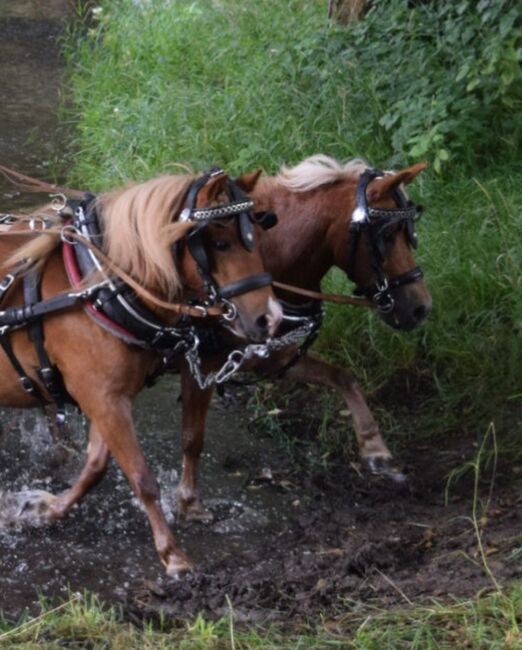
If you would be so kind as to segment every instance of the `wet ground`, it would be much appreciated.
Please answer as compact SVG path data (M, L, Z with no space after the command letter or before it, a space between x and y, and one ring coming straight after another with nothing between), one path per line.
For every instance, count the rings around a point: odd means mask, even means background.
M323 614L331 618L358 610L363 602L385 607L432 598L468 597L493 587L479 550L478 530L489 570L503 586L522 577L522 499L520 495L522 467L509 463L483 466L475 494L473 471L461 471L478 453L476 442L449 440L445 448L432 444L401 452L411 472L406 488L364 476L351 456L322 464L311 434L322 426L320 393L308 389L292 394L290 406L256 420L242 401L225 409L217 399L210 412L208 444L202 471L203 498L216 517L211 524L187 523L176 520L174 494L180 462L179 428L180 416L175 377L142 394L135 408L143 448L163 488L163 502L177 537L198 565L194 572L176 581L165 577L157 559L145 519L120 472L113 467L108 476L65 521L47 528L13 528L14 494L29 487L55 491L65 489L80 465L84 439L81 417L72 418L73 441L66 452L48 434L44 420L31 414L3 414L3 432L0 442L0 481L7 493L0 498L0 558L0 609L15 619L26 606L36 612L38 593L54 598L85 589L98 593L105 602L121 604L131 618L165 615L175 618L192 617L201 611L210 618L228 614L230 601L237 621L303 620ZM349 433L349 420L339 416L332 428ZM287 454L290 439L297 445L292 455ZM448 477L455 469L459 472L448 485Z
M63 63L60 57L60 40L64 32L65 22L72 12L70 0L0 0L0 163L28 174L47 180L52 180L54 171L66 153L64 130L59 124L56 114L60 99ZM0 213L34 204L34 197L20 195L0 177Z

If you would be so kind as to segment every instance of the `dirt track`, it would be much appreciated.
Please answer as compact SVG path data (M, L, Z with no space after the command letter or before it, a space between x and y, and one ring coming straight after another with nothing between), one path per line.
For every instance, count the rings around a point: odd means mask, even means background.
M54 598L85 589L98 593L105 602L122 604L131 617L154 617L161 611L174 618L191 618L201 610L208 618L227 614L229 598L237 621L308 619L322 614L331 617L355 610L364 602L386 607L424 599L470 596L493 585L483 570L471 517L473 506L473 477L470 472L449 489L449 505L443 505L448 473L476 456L477 448L473 443L424 446L401 454L412 471L407 488L359 475L354 459L339 459L326 469L318 462L319 451L307 436L321 425L321 395L306 390L291 397L301 417L287 418L285 411L270 418L279 418L290 436L300 439L298 457L291 459L279 443L248 422L244 406L240 404L225 411L216 403L211 412L208 444L203 466L203 495L216 517L211 525L173 521L173 527L182 544L199 565L195 572L176 581L165 578L153 549L147 525L122 476L113 468L105 480L67 520L50 528L6 531L0 535L0 609L15 619L25 607L37 612L37 593ZM482 540L491 570L502 585L522 575L522 506L519 467L499 464L491 501L484 512L491 485L491 470L482 470L478 506ZM81 458L74 454L67 465L57 465L55 450L42 424L16 419L7 424L4 416L4 433L0 440L1 486L16 491L28 486L56 491L64 488L76 472ZM176 476L174 469L179 467L179 408L172 412L172 382L167 381L142 397L136 409L145 452L162 484L166 511L172 515ZM84 446L82 428L77 420L75 437L80 450ZM346 418L336 418L331 426L345 428Z
M267 531L241 553L234 552L224 539L217 557L201 563L197 571L176 583L166 581L131 591L125 602L136 615L150 614L160 610L174 617L189 617L202 610L209 618L228 614L230 598L236 620L282 620L315 618L320 614L331 617L358 609L361 603L373 603L384 608L413 601L417 603L433 598L468 597L494 586L484 570L472 517L474 494L472 470L449 488L448 505L444 505L448 473L476 456L477 444L470 442L437 450L435 443L404 458L412 470L409 485L403 489L382 481L361 476L345 462L336 463L328 471L319 469L304 472L282 455L272 459L272 480L258 480L249 486L270 492L283 503L291 504L290 514L284 527ZM477 520L489 569L500 583L504 585L522 576L522 501L518 477L521 467L499 466L493 484L491 469L483 469L476 498ZM251 477L260 476L263 470L258 457L238 458L234 468ZM314 408L313 392L303 394L304 419L314 428Z

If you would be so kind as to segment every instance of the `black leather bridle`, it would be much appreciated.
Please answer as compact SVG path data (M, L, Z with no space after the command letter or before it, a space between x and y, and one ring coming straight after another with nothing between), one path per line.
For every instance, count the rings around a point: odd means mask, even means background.
M234 297L270 285L273 277L268 273L256 274L219 287L212 276L211 266L203 240L203 232L207 225L215 220L236 218L241 241L246 251L252 251L255 245L254 224L258 224L265 230L277 224L277 218L271 213L252 213L253 202L243 193L234 181L227 179L225 191L231 202L224 205L199 209L195 207L198 193L211 179L224 173L220 168L214 168L195 181L189 190L184 208L180 216L180 221L192 221L198 223L185 239L175 245L174 254L179 256L182 246L186 245L196 264L208 298L206 304L213 305L218 303L225 304L229 309L224 315L225 320L232 320L235 316L235 309L229 301Z
M392 310L395 303L392 293L395 288L417 281L423 277L423 272L418 266L410 271L388 279L383 267L386 258L388 239L399 230L405 230L408 243L413 248L417 248L417 236L415 230L415 223L420 217L423 208L411 202L400 188L393 188L392 195L398 207L393 209L375 208L368 206L367 187L373 179L385 176L385 172L373 169L367 169L361 174L356 191L356 206L352 216L349 228L347 269L346 273L349 279L357 284L355 295L365 295L375 303L379 311L386 313ZM376 277L376 282L368 287L359 286L353 276L354 261L357 248L363 234L369 249L371 265Z

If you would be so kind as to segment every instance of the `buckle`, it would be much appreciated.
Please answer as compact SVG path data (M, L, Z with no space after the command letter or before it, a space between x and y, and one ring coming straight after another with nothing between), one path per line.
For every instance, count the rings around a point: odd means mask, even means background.
M20 376L20 383L24 391L29 394L33 394L35 391L35 387L33 382L29 377L25 376Z
M16 277L12 274L7 274L0 284L0 292L3 293L9 289L9 288L13 283Z

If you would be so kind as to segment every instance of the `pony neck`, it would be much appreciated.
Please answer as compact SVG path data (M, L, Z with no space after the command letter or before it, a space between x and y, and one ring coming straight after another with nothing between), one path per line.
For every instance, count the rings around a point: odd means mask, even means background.
M321 280L334 264L336 258L332 230L335 225L335 217L329 209L332 188L321 188L305 192L297 192L287 189L274 178L268 178L259 182L251 195L256 205L256 210L274 212L278 218L278 226L263 233L260 246L266 270L272 274L274 279L311 290L319 290ZM292 296L291 301L296 303L296 297Z

